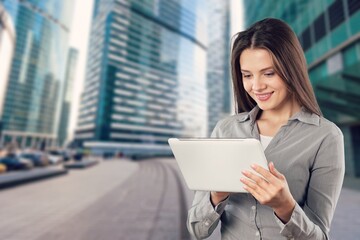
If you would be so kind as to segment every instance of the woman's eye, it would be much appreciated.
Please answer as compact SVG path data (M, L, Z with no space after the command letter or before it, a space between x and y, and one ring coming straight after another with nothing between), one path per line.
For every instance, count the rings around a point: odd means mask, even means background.
M243 78L250 78L252 76L250 75L243 74Z
M265 73L265 76L270 77L274 76L275 73L273 72L268 72L270 73Z

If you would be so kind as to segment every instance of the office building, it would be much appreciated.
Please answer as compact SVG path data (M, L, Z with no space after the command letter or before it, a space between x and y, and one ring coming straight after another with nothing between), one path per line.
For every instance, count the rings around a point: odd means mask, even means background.
M207 57L207 78L208 100L208 134L210 135L215 126L218 121L233 112L231 108L233 100L230 63L230 51L231 47L230 44L231 36L230 29L231 25L230 14L230 0L219 1L217 0L212 0L207 2L208 6L208 34Z
M68 45L69 28L71 21L73 1L69 0L47 0L41 1L19 0L0 0L1 3L9 14L14 24L16 33L16 46L11 66L8 84L5 95L2 118L3 126L2 142L5 144L11 141L16 141L20 146L25 147L30 146L42 148L53 145L56 141L58 129L61 106L62 102L61 97L64 90L64 76Z
M324 0L314 1L308 0L294 1L280 0L275 2L257 0L255 1L244 1L246 26L256 21L268 17L280 18L286 21L295 31L303 47L308 65L309 74L319 103L324 116L338 125L344 134L346 165L346 174L350 176L360 176L360 74L360 0Z
M15 31L12 20L0 2L0 57L1 61L0 68L0 137L2 130L2 124L1 119L3 110L5 95L8 83L8 80L11 63L12 58L15 46L15 42L16 38Z
M167 139L171 137L201 137L207 135L206 46L206 9L203 8L205 1L175 1L111 0L113 1L97 0L95 2L84 91L82 97L77 129L75 135L75 141L99 154L112 154L120 152L126 155L140 155L169 154L170 150L168 146Z
M71 106L73 91L73 86L75 79L75 75L77 66L78 56L78 52L75 48L70 48L68 54L66 66L65 76L64 83L64 89L62 98L62 103L61 112L58 131L58 145L63 146L69 141L68 136L68 130L71 110Z

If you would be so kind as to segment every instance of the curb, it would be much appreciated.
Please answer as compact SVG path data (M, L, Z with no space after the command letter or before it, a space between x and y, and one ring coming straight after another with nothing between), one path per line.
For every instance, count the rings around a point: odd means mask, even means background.
M68 163L64 164L64 167L68 169L84 169L95 165L99 163L99 161L97 160L84 160L80 161L71 163Z
M51 167L49 168L43 168L35 169L4 173L4 174L0 175L0 189L11 187L18 185L27 183L43 179L57 176L67 174L68 170L61 167Z

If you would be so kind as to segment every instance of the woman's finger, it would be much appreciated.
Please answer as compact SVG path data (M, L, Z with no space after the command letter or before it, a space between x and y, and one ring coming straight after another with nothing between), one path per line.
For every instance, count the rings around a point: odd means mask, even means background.
M282 180L284 179L283 173L282 175L275 167L273 162L270 162L269 165L269 169L272 174L278 178Z
M244 184L243 188L247 191L261 203L264 203L265 199L269 199L269 194L262 188L255 183L247 179L244 178L240 178L241 182Z
M256 164L252 164L254 165L251 165L252 169L263 177L268 182L272 184L276 184L278 180L276 176L275 176L268 170Z
M249 171L242 171L243 175L250 179L258 185L265 189L268 188L269 183L268 182L267 180L260 176Z

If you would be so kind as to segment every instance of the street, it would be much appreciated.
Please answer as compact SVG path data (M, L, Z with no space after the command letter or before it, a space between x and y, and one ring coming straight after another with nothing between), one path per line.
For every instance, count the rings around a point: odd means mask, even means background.
M188 209L192 200L192 192L186 188L178 171L176 163L171 159L158 159L136 162L125 160L110 160L102 161L98 165L82 170L72 170L66 175L0 190L0 239L15 240L82 239L91 240L100 239L143 240L180 240L189 239L185 224ZM334 218L331 233L332 239L357 239L360 234L360 222L358 217L360 213L360 191L344 188ZM211 239L220 239L218 230Z

